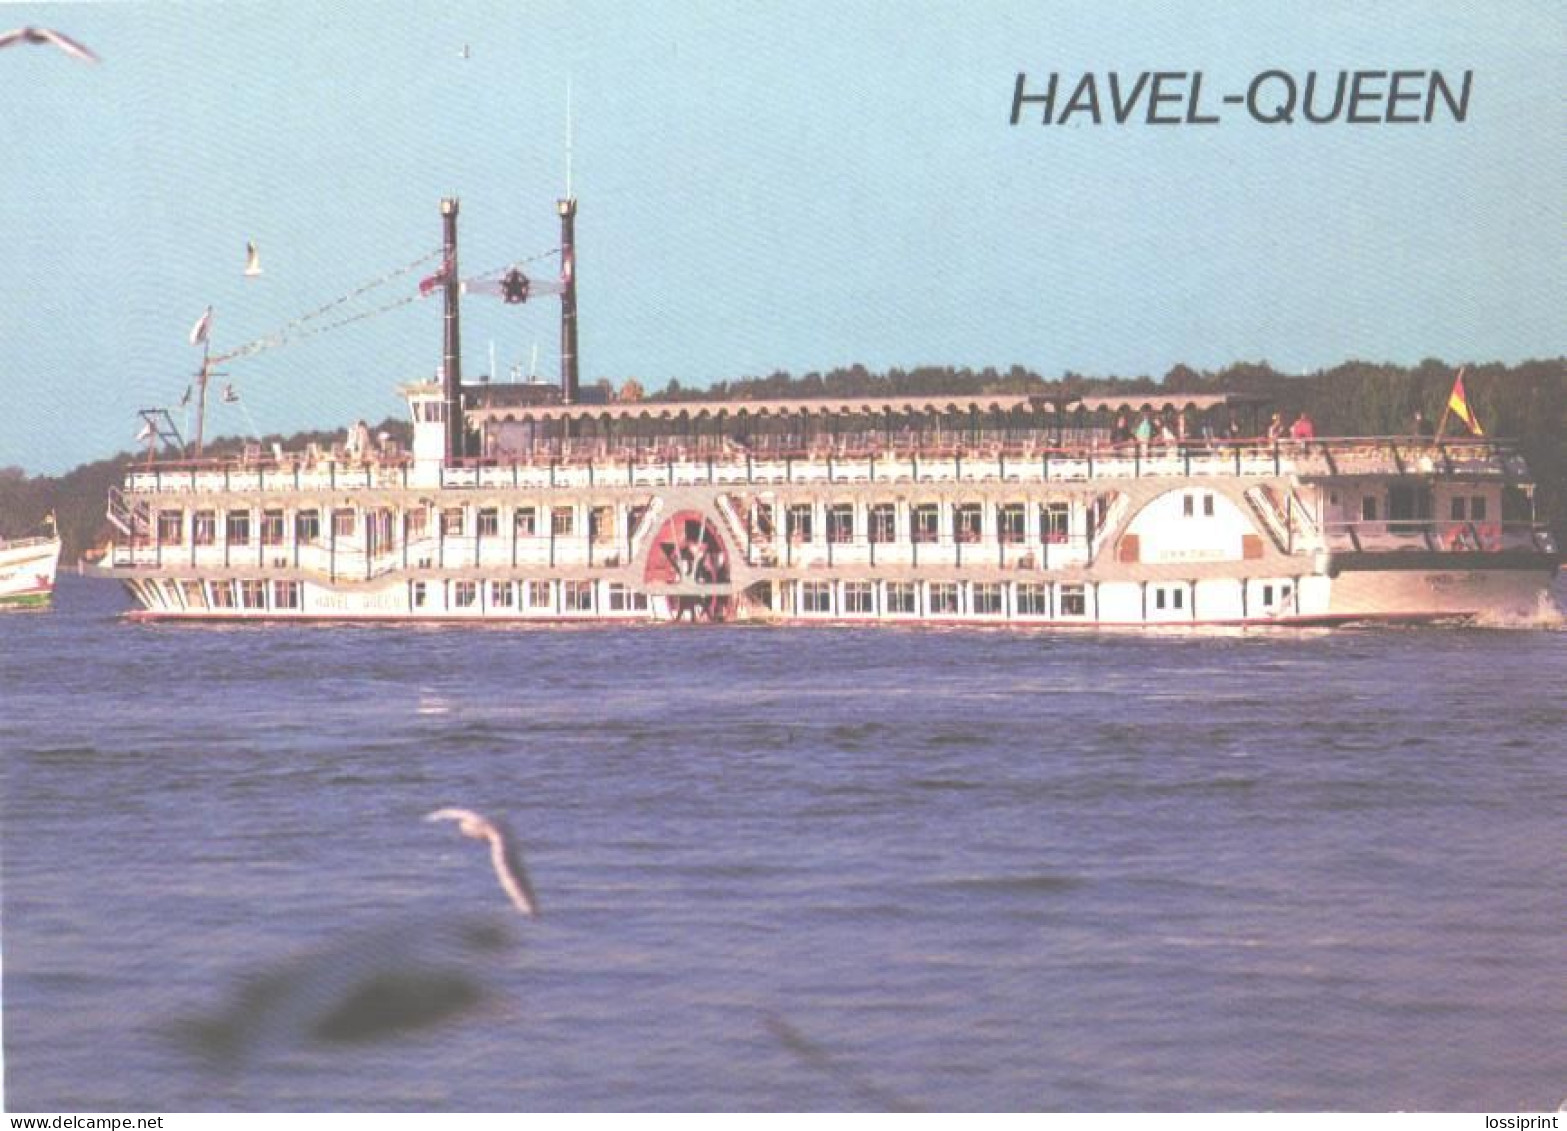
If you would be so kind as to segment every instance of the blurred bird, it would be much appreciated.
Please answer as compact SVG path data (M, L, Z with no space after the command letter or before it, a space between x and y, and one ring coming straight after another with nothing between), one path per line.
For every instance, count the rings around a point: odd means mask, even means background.
M452 1019L495 997L494 979L515 945L504 925L486 919L444 919L399 921L354 932L272 967L241 978L224 1006L209 1014L179 1019L167 1027L169 1036L215 1066L234 1066L253 1058L292 1054L304 1046L326 1047L360 1045L404 1036Z
M505 827L498 822L493 822L472 811L458 808L444 808L427 814L425 821L452 820L458 822L458 829L464 836L487 841L491 850L491 859L501 886L517 910L524 915L536 915L537 902L517 848Z
M259 258L259 250L253 241L247 241L246 264L243 274L247 277L256 277L262 275L262 270Z
M459 56L464 59L467 59L471 57L470 46L466 44L460 49Z
M52 44L73 57L86 62L95 63L100 61L98 56L84 45L61 33L48 28L28 26L0 33L0 49L19 43L41 45Z

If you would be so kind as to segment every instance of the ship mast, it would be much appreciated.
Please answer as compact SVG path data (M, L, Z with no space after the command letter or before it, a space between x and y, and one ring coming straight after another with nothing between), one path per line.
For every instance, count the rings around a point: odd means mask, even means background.
M443 250L442 271L445 299L442 376L447 430L445 455L448 462L465 454L465 429L462 412L459 310L460 287L457 263L457 219L460 202L455 197L441 199L440 208L443 219Z
M566 179L565 196L556 202L561 222L562 291L561 296L560 374L562 403L569 405L577 402L579 382L574 241L574 222L578 203L572 191L571 176L572 146L571 93L568 80L567 95L566 149Z
M579 374L574 247L574 220L578 204L574 197L568 196L557 202L561 223L562 289L561 298L561 391L563 404L575 404L578 398Z

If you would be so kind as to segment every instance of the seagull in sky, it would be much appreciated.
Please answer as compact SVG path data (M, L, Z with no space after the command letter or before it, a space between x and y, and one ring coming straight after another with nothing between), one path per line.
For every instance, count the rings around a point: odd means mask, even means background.
M247 241L246 264L244 271L245 277L256 277L262 274L259 256L259 251L254 241Z
M537 902L517 848L508 831L499 822L493 822L472 811L458 808L445 808L429 813L424 819L428 821L457 821L459 832L468 837L488 841L491 851L491 859L501 886L517 910L524 915L536 915Z
M23 43L40 45L52 44L73 57L86 62L95 63L100 61L98 56L84 45L59 32L48 28L28 26L0 33L0 48L9 47L18 43Z

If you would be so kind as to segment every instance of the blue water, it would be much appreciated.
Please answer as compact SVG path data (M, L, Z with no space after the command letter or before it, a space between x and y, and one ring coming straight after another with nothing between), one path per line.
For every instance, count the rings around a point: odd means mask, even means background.
M1567 632L1431 629L1170 636L705 627L576 630L150 626L118 622L114 587L65 577L53 612L0 620L5 1088L10 1110L743 1108L1114 1109L1554 1109L1567 1095L1567 820ZM353 967L366 932L412 940L474 916L513 926L512 940L471 963L481 1000L441 1022L346 1046L317 1040L281 1006L233 1005L246 975L277 974L272 992L309 1011L307 969ZM419 818L445 804L506 816L523 842L544 914L529 922L509 912L482 845ZM223 1010L243 1028L256 1013L253 1047L218 1063L171 1035Z

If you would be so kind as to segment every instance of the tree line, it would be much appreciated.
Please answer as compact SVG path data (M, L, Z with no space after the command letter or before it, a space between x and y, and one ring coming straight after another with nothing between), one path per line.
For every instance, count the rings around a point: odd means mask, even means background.
M1240 362L1215 371L1199 371L1181 363L1161 377L1088 377L1070 372L1052 379L1017 365L1005 370L933 366L872 372L860 364L797 376L782 372L723 381L699 389L672 380L661 389L646 391L638 378L597 384L619 401L747 401L796 398L945 395L1040 394L1053 397L1235 393L1254 395L1289 418L1304 411L1314 419L1318 436L1409 435L1416 409L1432 422L1441 419L1458 367L1430 358L1413 367L1354 361L1308 375L1286 375L1264 362ZM1492 362L1465 367L1464 383L1469 402L1487 435L1519 439L1537 483L1540 516L1552 525L1559 544L1567 544L1567 357L1505 365ZM67 562L105 539L105 497L139 455L128 452L82 465L62 475L29 477L20 467L0 468L0 538L36 533L46 514L56 513ZM341 431L262 436L264 449L276 441L291 450L343 441ZM371 429L388 433L408 447L411 429L408 422L389 418ZM245 440L227 437L207 445L211 455L237 454ZM1463 426L1454 420L1448 433L1459 433Z

